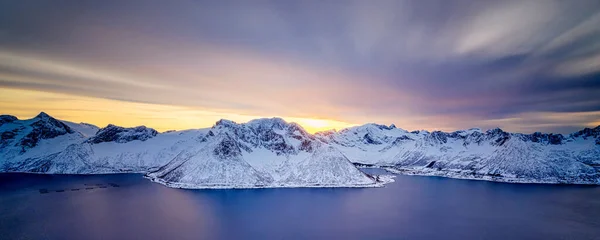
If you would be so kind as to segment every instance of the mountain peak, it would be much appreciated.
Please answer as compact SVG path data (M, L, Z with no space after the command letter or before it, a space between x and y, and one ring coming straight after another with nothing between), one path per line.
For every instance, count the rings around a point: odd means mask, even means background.
M470 132L482 132L481 128L471 128L466 131Z
M0 126L4 124L4 123L8 123L13 122L18 120L19 119L14 116L10 115L0 115Z
M27 125L31 128L17 128L16 130L17 132L23 130L23 137L19 141L19 142L16 146L22 147L22 152L29 148L32 148L38 145L39 141L43 139L49 139L57 137L62 135L74 133L72 129L64 123L53 118L47 114L42 112L36 116L36 117L26 121L20 121L20 124ZM3 117L2 120L19 120L14 117Z
M354 131L358 131L369 130L369 129L374 130L391 130L396 129L396 126L393 124L389 125L391 126L382 125L384 124L371 123L367 123L367 124L356 126L351 127L340 130L340 132L344 132L352 130Z
M577 132L571 134L570 136L573 137L582 137L585 139L588 137L592 137L600 139L600 125L594 128L584 128L584 129Z
M52 118L51 116L46 113L42 111L42 112L39 113L35 118L43 119L47 119Z
M18 120L18 118L12 115L0 115L0 119L7 119L7 120L9 119L13 121L16 120Z
M368 126L372 126L377 128L381 130L391 130L395 128L396 128L394 124L390 125L389 127L385 125L374 123L370 123L366 125Z
M496 128L487 130L486 133L489 134L500 134L507 133L500 128L498 127Z
M237 123L233 121L225 119L222 119L218 120L215 124L215 126L222 126L226 127L233 126L237 125Z
M144 126L139 126L131 128L126 128L118 126L112 124L108 124L105 128L99 129L95 136L94 136L85 141L94 144L105 142L109 142L124 143L136 140L145 141L157 135L159 133L155 130Z
M288 123L284 119L276 117L272 118L262 118L251 120L246 123L239 124L235 122L230 120L224 119L217 121L213 127L217 127L220 126L229 128L231 127L244 126L249 127L255 129L284 129L289 126L293 126L298 124Z
M263 118L252 120L248 122L247 121L247 125L255 128L265 128L269 129L274 128L283 129L290 124L283 119L278 117L274 117L272 118Z

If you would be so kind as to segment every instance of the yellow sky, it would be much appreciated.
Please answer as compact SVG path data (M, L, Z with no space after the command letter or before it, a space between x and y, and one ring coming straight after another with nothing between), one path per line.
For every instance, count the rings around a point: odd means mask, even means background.
M56 118L74 122L84 122L103 127L110 123L121 126L128 127L143 125L154 128L159 131L193 129L210 127L220 119L227 119L242 123L256 118L273 117L280 117L289 122L295 122L303 126L310 133L331 129L340 129L356 125L340 121L318 118L306 118L283 116L261 116L243 115L226 112L201 110L188 107L155 104L137 103L131 102L44 92L37 91L0 88L0 114L7 114L16 116L20 119L26 119L36 116L39 112L43 111Z

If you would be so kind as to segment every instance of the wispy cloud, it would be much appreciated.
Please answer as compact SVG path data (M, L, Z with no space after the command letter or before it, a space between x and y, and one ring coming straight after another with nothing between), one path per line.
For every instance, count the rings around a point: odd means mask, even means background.
M432 128L449 129L496 124L509 129L553 129L562 130L564 126L582 126L598 121L595 114L583 121L545 123L544 116L553 113L579 119L571 113L600 112L600 64L600 29L600 2L591 0L571 1L548 0L514 1L416 1L311 1L291 2L251 1L179 1L174 3L135 1L80 1L51 3L0 2L0 87L132 102L174 106L219 113L235 113L247 116L279 116L330 119L351 123L373 122L394 123L407 129ZM508 122L497 119L526 119Z

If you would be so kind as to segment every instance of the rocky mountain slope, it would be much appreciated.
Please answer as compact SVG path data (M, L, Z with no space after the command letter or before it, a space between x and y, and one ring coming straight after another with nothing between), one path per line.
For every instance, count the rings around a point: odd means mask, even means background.
M202 140L206 144L202 147L183 152L159 170L147 175L156 182L177 187L194 188L198 186L214 188L234 187L238 188L269 187L346 187L375 186L379 184L371 177L366 175L359 170L340 152L334 148L316 141L312 135L295 123L287 123L280 118L254 120L244 124L239 124L225 120L218 121L215 126L211 128Z
M584 129L568 135L537 133L529 134L509 133L499 129L486 130L472 129L453 132L406 131L392 126L368 124L342 130L309 134L301 126L276 118L255 120L241 124L221 119L212 128L161 133L146 127L127 128L110 125L104 128L56 120L43 112L34 118L23 121L8 115L0 115L0 172L21 172L77 174L136 172L145 173L149 179L173 187L196 188L310 187L346 187L379 186L383 184L358 170L355 165L384 167L391 172L510 182L600 184L600 127Z
M371 124L342 130L338 132L333 131L317 133L316 137L323 142L334 146L347 156L353 163L384 167L390 171L407 174L430 175L460 178L512 182L557 183L600 184L600 126L583 130L569 135L536 133L531 134L509 133L497 128L485 132L479 129L472 129L448 133L437 131L432 132L422 131L409 132L395 127Z
M203 131L199 130L173 133L158 134L155 130L144 127L124 128L111 125L101 129L89 124L64 123L51 117L43 112L34 118L27 120L18 120L8 117L2 117L13 121L3 123L0 127L0 133L3 137L0 146L0 171L9 172L23 172L69 174L115 173L124 172L145 172L159 167L165 164L181 150L193 146L194 140ZM98 129L94 135L89 136L90 130Z
M87 174L133 172L147 173L147 177L155 181L172 187L195 188L243 188L266 187L356 187L379 186L383 183L361 172L338 151L315 140L314 136L308 133L297 124L287 123L281 119L259 119L243 124L222 120L209 129L178 131L159 133L153 129L145 127L125 128L112 125L99 129L92 125L63 122L42 113L33 119L19 120L11 116L1 116L0 132L3 136L0 148L0 172L25 172L67 174ZM93 136L90 132L97 129Z

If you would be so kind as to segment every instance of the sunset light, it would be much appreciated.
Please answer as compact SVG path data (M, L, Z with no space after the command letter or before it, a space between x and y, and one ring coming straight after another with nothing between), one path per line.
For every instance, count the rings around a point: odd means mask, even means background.
M206 110L190 107L141 103L70 95L26 90L6 89L0 88L0 108L10 112L21 119L27 119L35 116L42 111L65 120L78 123L83 122L103 127L109 124L115 124L120 126L131 127L143 125L154 128L159 131L194 129L209 127L222 118L242 123L253 119L262 118L280 117L289 122L295 122L304 127L307 132L313 133L333 129L337 130L356 125L340 121L324 119L280 116L268 116L246 115L223 111Z
M0 0L0 239L197 239L218 240L247 239L374 239L487 239L596 239L600 238L600 41L600 0L175 0Z

